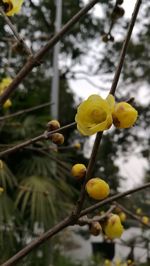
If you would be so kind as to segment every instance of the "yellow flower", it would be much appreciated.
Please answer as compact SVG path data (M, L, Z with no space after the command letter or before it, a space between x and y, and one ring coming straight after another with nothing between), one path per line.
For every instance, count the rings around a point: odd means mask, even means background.
M110 191L109 185L103 180L97 177L95 178L93 178L88 181L86 185L86 190L87 192L90 197L97 200L101 200L105 198L109 195Z
M115 101L113 96L109 95L106 99L107 100L102 99L99 95L91 95L88 99L81 103L77 110L77 113L75 117L75 121L77 122L77 127L81 134L89 136L96 133L96 132L103 131L109 129L112 124L112 113L114 109L114 107Z
M104 228L104 231L106 235L107 236L112 239L116 238L120 238L123 232L123 230L124 230L120 220L120 217L118 215L114 214L112 214L108 219Z
M23 3L23 0L2 0L4 4L5 12L7 16L13 16L15 14L19 13L20 10Z
M113 121L114 125L118 128L129 128L133 126L137 119L138 113L135 108L134 108L129 104L125 102L121 102L117 104L116 103L114 111L112 115L113 115Z

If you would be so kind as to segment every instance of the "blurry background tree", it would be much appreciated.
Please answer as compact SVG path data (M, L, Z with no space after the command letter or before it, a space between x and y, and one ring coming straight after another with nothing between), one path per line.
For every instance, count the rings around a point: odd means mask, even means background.
M70 210L77 197L80 184L74 181L70 174L70 169L72 164L79 161L86 164L87 159L82 151L86 138L82 138L76 130L70 128L65 134L65 146L58 148L49 141L37 143L4 158L0 165L0 186L4 188L4 192L0 194L0 264L4 261L38 234L44 231L57 221L62 219ZM59 120L62 126L74 121L76 104L75 96L71 89L70 80L77 81L80 72L85 79L89 78L89 72L92 77L98 76L104 80L108 80L106 92L110 85L127 25L127 21L123 16L118 20L114 19L112 13L115 1L103 1L98 4L102 11L102 18L94 15L92 11L82 19L61 41L60 70ZM150 79L148 61L150 54L149 40L150 36L149 20L150 3L144 0L141 13L138 22L139 32L134 35L131 40L117 95L118 99L136 97L136 104L140 115L136 127L129 130L115 130L104 136L102 145L95 169L95 174L103 177L109 181L113 192L118 190L121 178L117 161L122 155L127 159L132 151L149 162L150 142L150 120L149 99L143 98L148 95ZM49 37L54 34L55 13L56 13L55 1L43 0L35 1L25 1L21 14L13 17L12 19L22 37L26 39L30 47L35 51L45 44ZM28 77L13 95L11 108L2 110L1 116L47 102L50 97L51 81L53 73L52 68L52 52L49 52L39 67L35 68ZM49 106L33 112L2 121L0 127L1 150L29 138L36 136L45 130L47 122L52 118L49 113ZM0 80L9 76L13 78L25 61L27 56L19 48L8 26L4 24L4 20L0 16ZM49 249L54 250L48 242L27 257L24 261L24 265L47 265L53 258L49 256ZM83 1L63 0L63 25L84 5ZM148 215L150 202L146 193L144 202L141 201L142 192L133 197L137 203L135 207L141 206ZM150 180L150 169L146 170L145 179ZM76 142L81 142L81 149L74 148ZM57 169L55 169L53 161L57 163ZM113 27L109 33L111 23ZM92 60L90 52L92 46ZM84 71L80 70L84 64ZM80 71L76 71L79 67Z

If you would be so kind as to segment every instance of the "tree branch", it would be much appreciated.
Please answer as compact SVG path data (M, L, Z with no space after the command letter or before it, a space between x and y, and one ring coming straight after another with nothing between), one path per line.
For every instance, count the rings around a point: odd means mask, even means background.
M44 233L36 239L34 240L24 248L21 250L8 260L2 264L0 265L3 266L12 266L14 265L29 253L35 248L43 243L62 230L68 226L73 225L78 223L78 221L74 220L73 216L71 215L56 225L48 231ZM96 209L114 201L115 200L131 194L146 188L150 187L150 182L143 185L141 186L116 195L97 203L92 206L81 211L80 216L81 217L91 212Z
M6 115L2 117L0 117L0 121L4 121L4 120L18 116L26 113L32 112L39 109L46 107L53 104L54 103L46 102L48 103L41 104L27 109L21 110L17 112L7 115Z
M0 7L0 12L3 17L5 21L9 26L13 33L15 37L18 41L21 46L23 47L25 52L30 56L32 55L32 52L26 44L21 36L20 36L15 27L12 23L10 19L6 16L5 12L4 12L2 7Z
M141 0L137 0L132 17L132 18L129 24L127 33L120 55L118 66L116 69L115 75L113 81L112 86L109 93L114 95L117 87L117 83L119 79L123 65L125 58L125 54L126 56L127 49L131 35L133 29L138 13L141 2ZM80 195L78 200L74 211L74 215L78 216L79 215L82 208L85 196L85 186L87 182L91 175L98 150L100 142L102 138L103 132L98 132L95 140L92 152L88 166L86 176L84 180L84 182L81 189Z
M115 202L115 203L121 210L122 208L122 212L123 210L127 215L131 216L131 217L139 222L143 225L149 228L150 228L150 224L145 224L140 217L136 215L132 212L130 211L120 204Z
M61 131L68 129L66 128L74 127L76 124L76 122L74 122L72 123L67 125L60 128L59 129L48 132L47 131L40 135L36 137L26 141L20 144L16 145L15 146L8 149L4 151L0 152L0 157L2 157L11 153L18 151L18 150L41 140L46 140L53 134L59 132L63 132Z
M46 45L41 48L34 56L30 57L26 63L22 68L15 78L5 91L3 93L0 97L0 105L1 107L4 103L10 96L15 90L17 87L27 75L31 72L34 67L40 64L41 64L41 60L44 56L56 43L60 41L65 34L84 16L86 15L86 13L100 0L91 0L90 2L77 13L63 26L61 30L57 33L48 41Z

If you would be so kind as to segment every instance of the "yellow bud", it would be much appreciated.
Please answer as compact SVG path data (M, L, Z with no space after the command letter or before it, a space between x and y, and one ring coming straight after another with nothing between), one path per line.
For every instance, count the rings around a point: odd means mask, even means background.
M80 149L81 148L81 144L78 142L79 143L75 143L73 147L77 149Z
M56 130L60 128L60 123L56 120L52 120L48 122L47 125L48 131L51 131Z
M136 214L140 215L141 213L142 215L142 209L141 208L137 208L136 210Z
M130 259L128 260L127 261L127 265L131 265L129 266L133 265L134 262Z
M124 222L125 221L127 217L125 213L124 212L120 212L119 215L121 222Z
M0 193L1 195L4 191L4 188L2 187L0 187Z
M3 169L4 165L3 161L1 159L0 161L0 169Z
M117 104L116 103L114 111L112 115L113 115L113 124L118 128L129 128L133 126L137 119L138 113L135 108L134 108L129 104L125 102L121 102Z
M104 231L106 235L107 236L111 239L118 238L120 238L123 232L123 230L124 230L120 220L120 217L119 216L115 214L111 214L107 221L105 226L104 227Z
M64 142L64 136L62 134L58 133L53 133L55 134L52 134L51 138L52 142L58 145L62 145Z
M78 179L81 179L85 177L86 171L86 166L83 164L76 164L72 167L71 172L71 174Z
M95 236L97 236L102 232L102 228L99 222L95 221L91 223L93 224L90 225L90 233Z
M104 262L104 266L111 266L112 264L110 260L106 259Z
M149 225L149 218L147 216L143 216L142 218L142 222L147 225L148 223Z
M12 103L10 99L6 100L7 101L3 104L3 108L7 109L8 108L13 105L12 104Z
M88 181L86 185L86 190L89 196L94 199L99 200L101 200L105 198L109 195L110 191L109 186L105 181L97 177L95 178L93 178Z

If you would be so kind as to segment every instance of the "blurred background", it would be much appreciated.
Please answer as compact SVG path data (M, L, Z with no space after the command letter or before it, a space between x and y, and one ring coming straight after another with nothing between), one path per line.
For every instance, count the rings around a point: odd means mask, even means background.
M16 90L11 99L12 105L1 110L0 119L0 150L2 151L14 145L36 136L45 131L49 120L57 118L62 126L74 121L77 106L92 93L107 97L118 61L120 51L135 2L127 0L121 1L120 9L114 9L116 1L108 1L102 0L65 35L57 47L49 52L43 60L41 65L34 69ZM79 194L81 183L76 181L71 175L70 170L72 165L79 162L87 165L94 139L81 136L75 128L69 128L64 133L65 141L63 146L57 146L48 141L38 142L1 159L0 164L0 233L0 263L6 260L36 237L65 217L71 210ZM150 96L149 92L150 72L149 68L150 50L150 29L149 21L150 3L144 0L142 4L131 40L116 94L116 101L127 100L134 98L133 105L138 109L139 117L135 126L131 129L119 130L112 127L110 131L105 133L97 160L94 175L104 178L110 185L112 194L129 189L150 180ZM86 227L82 230L78 227L64 231L31 253L18 265L31 266L45 266L54 265L58 266L89 265L108 265L105 260L114 260L115 265L122 265L128 260L134 261L136 265L150 265L150 231L145 227L141 227L137 221L127 217L125 224L126 231L121 239L113 242L99 237L91 237ZM25 39L29 47L35 52L48 41L50 37L89 1L77 0L50 1L46 0L25 0L21 13L11 18L21 36ZM8 26L4 23L4 19L0 15L0 87L5 77L13 78L27 60L27 56L17 43ZM148 189L120 201L125 206L135 214L139 208L139 216L150 216L150 196ZM6 117L20 110L24 110L46 103L44 107L12 117ZM87 199L85 205L89 206L94 201ZM107 211L107 207L97 211ZM58 92L55 96L55 88L58 87Z

